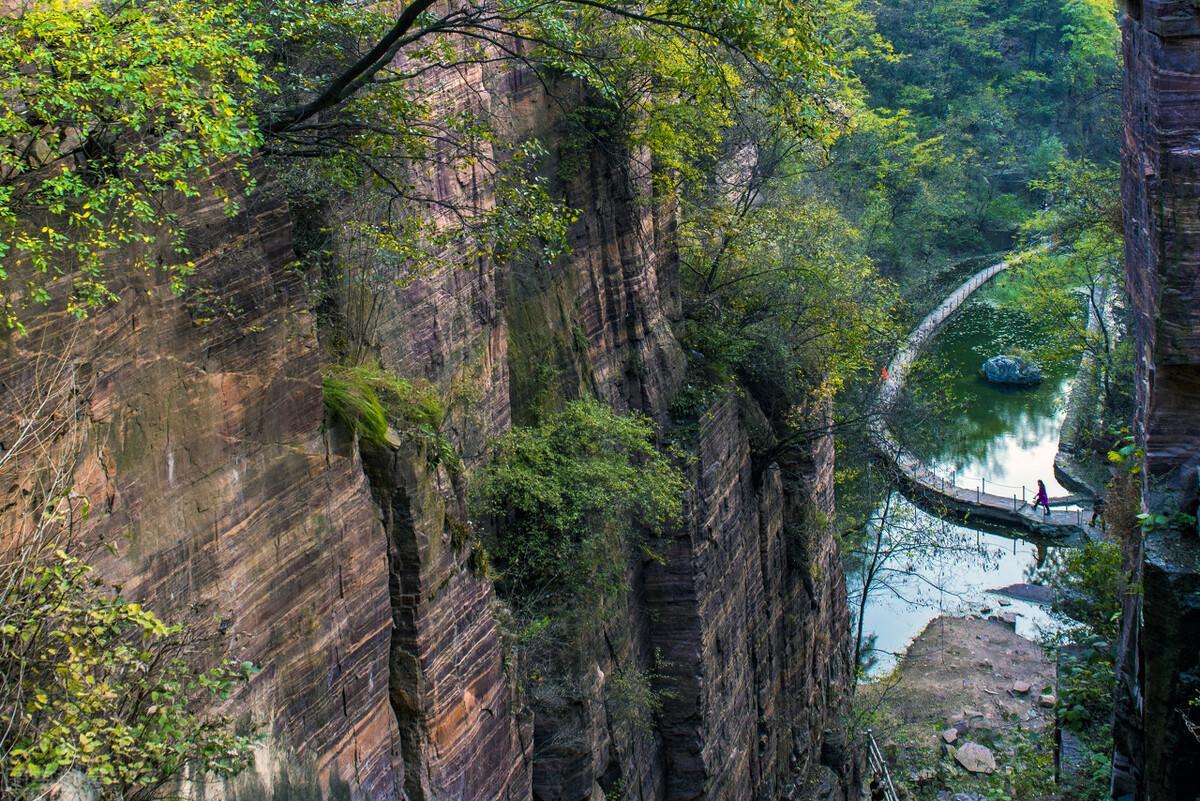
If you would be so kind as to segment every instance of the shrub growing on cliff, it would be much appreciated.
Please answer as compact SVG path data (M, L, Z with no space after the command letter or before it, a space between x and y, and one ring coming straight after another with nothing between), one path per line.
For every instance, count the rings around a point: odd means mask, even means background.
M256 671L252 664L223 660L205 671L191 665L198 649L195 635L182 626L167 624L152 612L106 589L85 563L55 550L29 565L5 565L0 630L0 708L5 724L0 734L4 798L41 798L68 770L84 773L103 799L145 799L186 771L198 778L210 773L220 776L233 775L249 764L254 738L235 733L228 718L194 712L193 701L223 699Z
M588 615L602 619L627 588L626 576L631 553L643 532L662 532L679 522L685 482L681 470L655 446L652 423L639 415L618 415L592 399L571 403L538 426L515 429L497 441L492 457L474 481L472 500L473 514L492 523L491 551L500 574L498 586L502 594L514 600L520 613L554 613L585 605Z
M725 174L708 190L686 198L679 228L680 270L684 293L684 318L677 330L690 355L689 384L673 406L681 421L732 382L744 386L767 414L772 430L755 445L762 462L788 458L831 430L830 402L860 374L872 375L896 335L896 292L865 254L862 233L854 228L836 206L812 195L806 174L817 161L785 132L765 123L754 129L752 156L739 156L752 176L744 182ZM842 423L862 417L866 405L837 407Z
M323 371L322 386L325 408L332 417L345 425L364 441L380 447L386 443L389 424L394 425L400 435L417 439L429 446L429 458L432 465L443 464L453 471L461 469L460 460L452 445L440 433L444 413L434 388L427 382L412 382L394 375L376 365L326 365Z

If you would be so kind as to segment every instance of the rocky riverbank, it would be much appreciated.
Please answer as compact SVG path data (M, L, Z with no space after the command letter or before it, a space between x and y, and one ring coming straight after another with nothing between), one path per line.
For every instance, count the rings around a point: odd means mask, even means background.
M931 621L909 649L893 675L860 688L860 708L866 711L874 733L893 768L893 778L902 797L924 801L993 797L992 793L1052 783L1055 667L1038 644L1018 635L1010 623L995 616L989 619L941 617ZM1024 801L1033 801L1037 796L1017 795Z

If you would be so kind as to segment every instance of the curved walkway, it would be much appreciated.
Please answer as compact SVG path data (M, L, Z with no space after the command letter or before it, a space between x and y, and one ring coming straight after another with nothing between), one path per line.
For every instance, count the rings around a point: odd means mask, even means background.
M959 485L955 477L942 476L929 469L920 459L905 450L888 427L886 420L917 358L935 332L977 289L1014 264L1014 260L995 264L974 274L958 287L912 331L906 343L887 367L887 378L882 382L868 429L873 444L894 467L905 490L960 518L969 518L1021 529L1040 536L1066 537L1092 534L1090 509L1056 510L1047 516L1029 506L1033 494L1024 489L991 484L992 493L985 479L975 479L972 486ZM1081 495L1050 498L1052 508L1086 503ZM995 494L999 489L1014 491L1008 494Z

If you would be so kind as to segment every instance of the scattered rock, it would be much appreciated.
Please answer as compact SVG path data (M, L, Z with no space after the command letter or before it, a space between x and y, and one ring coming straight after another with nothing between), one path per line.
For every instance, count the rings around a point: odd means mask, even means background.
M998 604L1002 607L1007 607L1012 605L1012 600L1005 598L998 598Z
M1047 693L1039 695L1038 702L1039 706L1046 708L1053 708L1056 704L1056 696L1052 693Z
M1018 680L1013 682L1012 691L1017 694L1027 694L1032 688L1030 683Z
M941 738L945 743L950 744L954 743L958 739L959 733L956 727L950 727L941 732Z
M999 614L989 616L988 620L1000 623L1002 623L1015 629L1018 613L1011 611L1007 611Z
M938 793L937 797L937 801L986 801L985 797L975 792L959 792L943 791Z
M912 774L913 782L919 785L924 785L929 784L937 780L938 776L937 768L930 766Z
M986 615L990 614L992 611L992 607L984 605L986 606L982 606L980 610L981 614Z
M1042 604L1052 603L1054 599L1054 592L1051 588L1040 585L1021 583L987 591L991 594L1003 594L1021 600Z
M989 774L995 772L996 764L992 751L988 748L977 743L969 742L958 748L954 755L955 760L965 769L972 773L980 773Z
M1032 386L1038 384L1042 381L1042 374L1039 366L1022 358L1003 355L997 355L987 360L982 366L983 374L988 381L993 383L1017 386Z
M48 796L56 801L99 801L101 790L99 784L93 779L78 770L71 770L61 775L49 789Z

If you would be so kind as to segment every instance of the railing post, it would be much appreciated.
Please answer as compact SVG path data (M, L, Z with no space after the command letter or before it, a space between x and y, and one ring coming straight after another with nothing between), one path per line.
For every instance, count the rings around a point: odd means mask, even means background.
M986 494L986 477L982 478L981 477L982 493Z
M1021 487L1022 493L1022 504L1026 503L1026 489L1024 485Z
M1013 499L1013 511L1016 512L1017 510L1017 501L1015 493L1014 492Z

